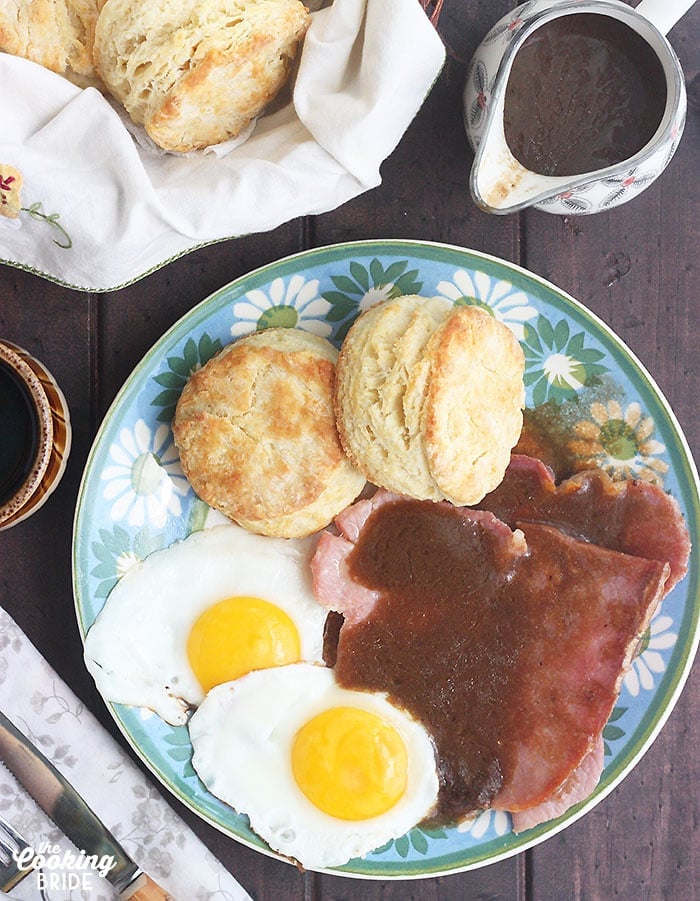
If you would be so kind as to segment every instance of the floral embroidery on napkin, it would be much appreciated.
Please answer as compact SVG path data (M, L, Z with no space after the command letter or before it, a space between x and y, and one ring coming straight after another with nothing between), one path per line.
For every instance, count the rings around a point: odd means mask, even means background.
M23 184L23 177L20 171L11 165L0 163L0 216L11 219L18 220L20 212L28 213L32 219L44 222L54 228L57 234L53 243L64 249L72 249L72 239L65 229L59 222L60 213L44 213L41 201L32 203L29 207L22 207L20 194Z
M0 163L0 215L14 219L18 217L21 206L20 193L23 181L22 175L20 171L14 167L7 164Z
M58 767L101 817L128 852L177 901L250 901L250 896L179 817L161 795L102 727L80 700L50 667L11 617L0 606L0 707L26 736ZM42 847L60 848L60 854L75 850L57 828L33 802L5 768L0 766L0 813L38 849ZM76 868L53 876L74 879L68 890L40 895L46 901L113 901L115 894L101 874L84 874ZM39 899L39 878L36 873L23 880L14 899Z
M32 218L39 221L43 221L58 231L59 237L54 239L54 244L63 249L72 249L72 240L69 235L63 227L58 221L60 217L60 213L54 213L48 214L43 212L41 201L31 204L27 209L23 208Z

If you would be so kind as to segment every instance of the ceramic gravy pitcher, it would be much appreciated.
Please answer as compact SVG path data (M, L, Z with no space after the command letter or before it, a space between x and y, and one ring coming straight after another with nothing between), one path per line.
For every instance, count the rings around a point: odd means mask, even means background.
M464 113L467 136L475 152L469 185L475 204L485 211L500 214L515 212L529 206L557 214L590 214L627 202L651 184L667 166L677 146L684 127L687 102L683 75L678 59L664 35L695 0L644 0L636 9L616 0L530 0L499 21L484 38L471 61L464 92ZM648 135L641 134L642 145L623 152L625 158L584 164L585 171L572 163L572 171L558 171L555 159L549 169L537 166L527 159L527 142L516 160L506 136L506 94L516 57L528 38L549 22L549 34L566 34L569 25L585 20L599 27L602 34L616 30L625 33L647 53L649 58L640 64L645 73L654 68L657 80L646 93L658 102ZM564 55L556 62L557 72L576 64ZM595 136L597 121L586 122L582 134ZM625 139L624 128L610 128L610 134ZM554 144L540 147L544 154L558 152ZM552 98L551 116L555 120L560 110ZM541 129L542 144L549 145L548 131ZM591 110L581 107L579 118L584 120ZM608 17L615 22L598 22L598 17ZM574 137L573 144L584 144L583 139ZM570 15L580 18L565 21Z

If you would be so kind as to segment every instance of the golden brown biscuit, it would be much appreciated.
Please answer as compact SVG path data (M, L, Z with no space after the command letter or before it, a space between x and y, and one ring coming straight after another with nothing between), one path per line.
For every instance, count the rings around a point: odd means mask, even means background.
M335 408L340 438L348 456L373 484L404 494L425 499L440 500L442 496L430 473L421 440L417 418L407 406L407 387L414 374L430 335L449 314L452 308L448 300L408 295L385 301L369 308L354 323L341 347L337 370Z
M299 329L274 328L251 334L231 343L191 377L180 397L172 426L183 469L196 493L210 505L252 532L283 537L302 537L323 528L362 491L366 481L345 456L338 437L333 410L333 391L337 351L328 341Z
M523 381L524 359L522 348L510 329L490 314L474 306L459 306L430 338L424 351L429 367L420 419L422 437L430 471L443 496L457 505L476 504L501 482L510 459L510 452L520 436L525 393Z
M341 349L337 369L335 407L340 439L349 457L371 483L409 496L436 501L446 499L458 505L475 504L501 481L522 426L524 357L520 345L507 327L475 306L452 306L446 299L411 296L385 301L362 314L351 328Z
M152 139L166 150L184 152L213 145L238 135L265 107L287 81L298 46L310 23L308 11L299 0L182 0L176 3L159 0L107 0L99 18L95 38L95 57L97 68L110 91L124 106L134 121L143 125Z
M94 35L98 16L104 0L4 0L0 6L0 49L35 62L67 78L80 86L100 85L94 66L93 53Z

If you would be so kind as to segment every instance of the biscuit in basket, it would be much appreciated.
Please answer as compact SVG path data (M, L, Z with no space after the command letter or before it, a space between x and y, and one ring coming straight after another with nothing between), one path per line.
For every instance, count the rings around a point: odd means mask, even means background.
M446 499L458 505L475 504L500 483L522 427L524 357L519 343L507 327L486 312L474 306L453 306L445 299L411 296L385 301L363 313L349 331L341 349L337 370L335 408L340 438L348 456L369 481L387 489L418 498L437 501Z
M299 0L182 0L176 3L160 0L106 0L96 30L94 51L97 68L111 93L122 103L133 120L160 146L169 151L185 152L213 145L239 135L278 93L289 77L293 58L310 22L309 12Z
M28 59L64 76L80 86L99 85L93 62L93 43L97 19L104 0L4 0L0 5L0 50Z
M366 481L344 454L337 433L333 409L333 391L337 351L327 340L298 329L272 328L248 335L230 344L190 378L179 399L172 427L184 472L197 494L207 503L252 532L282 537L304 537L324 527L362 491Z

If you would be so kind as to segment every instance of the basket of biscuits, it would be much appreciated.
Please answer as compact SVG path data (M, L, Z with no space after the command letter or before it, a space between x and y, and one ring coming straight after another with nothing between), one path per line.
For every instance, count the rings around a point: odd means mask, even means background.
M296 217L330 210L380 183L379 165L392 152L426 97L445 59L444 47L428 15L416 0L336 0L331 4L293 0L192 0L178 5L157 0L32 0L3 6L0 19L0 80L11 88L4 96L4 128L0 143L0 179L9 200L0 209L0 260L25 266L77 289L108 290L123 286L176 257L206 243L271 229Z

